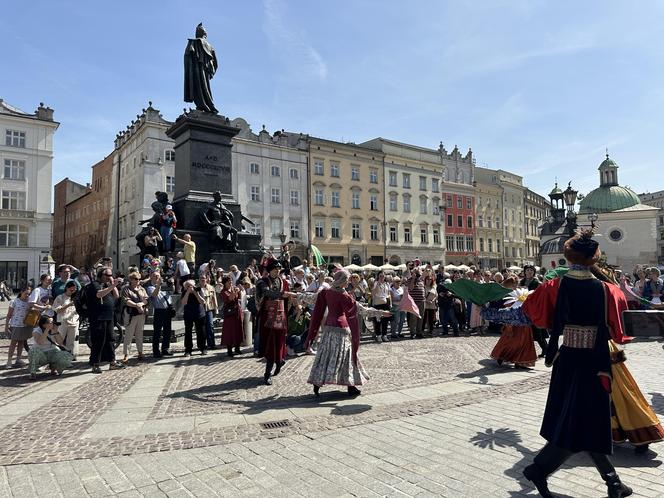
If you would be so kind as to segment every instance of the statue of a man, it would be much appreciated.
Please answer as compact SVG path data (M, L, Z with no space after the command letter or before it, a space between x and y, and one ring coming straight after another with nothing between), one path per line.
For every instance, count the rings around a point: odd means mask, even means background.
M214 244L234 252L238 251L237 244L237 230L233 225L234 216L224 205L221 200L221 193L217 191L213 193L213 201L203 208L201 212L201 220L203 225L209 232L212 240Z
M184 98L185 102L195 102L197 110L207 111L215 114L218 112L214 105L210 87L210 81L213 77L218 67L218 64L214 48L207 40L207 32L200 22L196 29L196 38L189 39L184 56Z

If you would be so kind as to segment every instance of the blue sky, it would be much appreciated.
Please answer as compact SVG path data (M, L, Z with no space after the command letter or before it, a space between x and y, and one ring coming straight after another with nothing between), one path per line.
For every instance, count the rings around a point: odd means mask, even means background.
M464 153L471 146L480 166L502 168L524 176L524 184L545 195L551 188L555 177L585 193L598 185L597 169L606 148L620 166L620 182L639 192L664 189L659 154L664 121L664 2L503 0L407 2L394 0L317 2L309 1L141 1L87 2L34 1L13 3L11 15L0 18L3 47L1 98L31 113L41 101L54 108L61 125L55 140L54 183L67 176L82 183L90 179L90 166L112 151L114 137L151 101L171 121L182 111L182 57L187 38L192 36L197 22L203 21L220 60L220 69L212 83L216 106L228 117L243 117L258 131L264 123L270 132L282 128L337 140L360 142L378 136L435 148L441 140L450 151L456 143Z

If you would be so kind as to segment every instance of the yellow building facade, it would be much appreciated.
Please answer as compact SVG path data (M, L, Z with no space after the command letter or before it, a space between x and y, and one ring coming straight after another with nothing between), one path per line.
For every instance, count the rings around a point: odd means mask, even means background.
M384 263L385 255L383 154L357 145L310 137L308 173L309 184L310 242L318 248L328 263L354 264L363 265L370 263L379 266Z

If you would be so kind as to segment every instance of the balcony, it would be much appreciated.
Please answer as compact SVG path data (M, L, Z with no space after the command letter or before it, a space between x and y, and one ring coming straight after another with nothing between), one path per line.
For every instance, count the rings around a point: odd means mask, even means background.
M13 219L30 219L35 217L36 212L34 211L23 210L9 209L0 209L0 219L4 219L8 218Z

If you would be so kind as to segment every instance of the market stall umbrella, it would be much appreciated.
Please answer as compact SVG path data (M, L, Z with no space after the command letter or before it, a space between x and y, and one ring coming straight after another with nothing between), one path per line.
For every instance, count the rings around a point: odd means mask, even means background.
M456 266L452 264L449 264L444 266L444 270L452 271L459 270L459 267Z
M344 267L344 269L348 270L349 272L353 272L362 270L362 267L358 265L354 264L350 264L350 265Z
M438 264L435 265L431 268L435 271L439 269L440 265Z
M369 271L379 271L380 269L380 268L374 265L369 263L361 267L362 270Z
M401 271L405 271L407 268L406 264L404 263L401 264L395 267L395 269Z
M379 267L380 270L388 271L392 271L397 269L398 268L388 263L385 264Z
M470 270L470 267L464 264L458 266L458 270L466 271Z
M511 266L508 268L506 268L510 271L521 271L522 269L521 267L515 266Z

